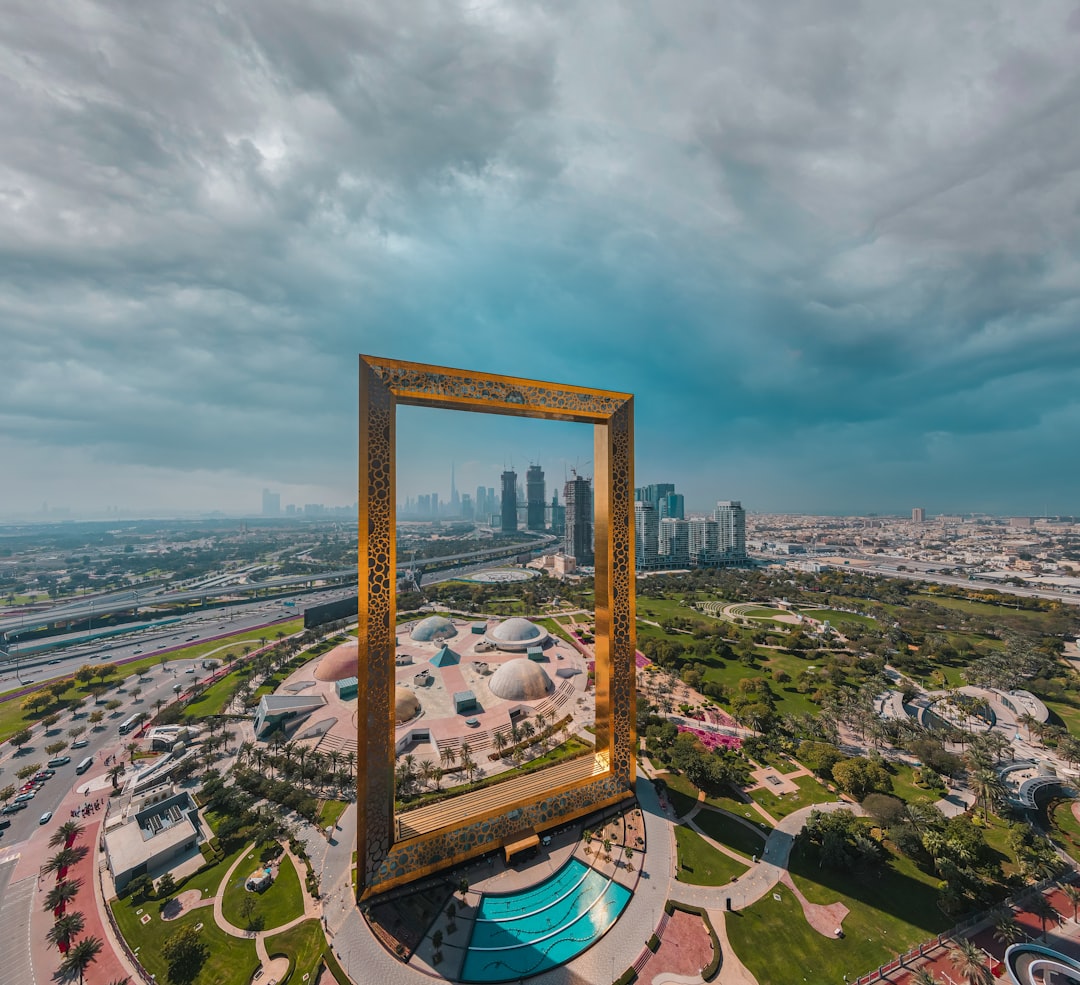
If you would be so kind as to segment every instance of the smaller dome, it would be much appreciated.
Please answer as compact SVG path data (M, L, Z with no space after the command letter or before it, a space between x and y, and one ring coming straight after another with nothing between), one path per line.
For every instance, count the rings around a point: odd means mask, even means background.
M457 631L452 622L443 616L432 615L422 620L414 626L410 634L411 639L418 642L428 642L450 638L457 635Z
M420 713L421 705L417 697L407 689L396 685L395 690L395 720L397 724L402 724L414 718Z
M523 650L532 646L543 646L549 636L548 630L522 617L512 617L493 627L484 637L488 642L503 650Z
M497 669L488 682L489 688L494 695L505 700L518 701L532 701L541 699L554 690L554 686L544 669L537 663L526 658L515 658L505 663Z

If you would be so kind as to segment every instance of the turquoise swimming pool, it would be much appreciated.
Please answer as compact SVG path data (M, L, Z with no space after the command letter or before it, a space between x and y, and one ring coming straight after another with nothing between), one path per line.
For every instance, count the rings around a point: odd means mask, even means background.
M572 859L546 881L519 893L483 895L460 976L461 981L481 983L505 982L534 975L567 962L585 950L608 930L621 914L631 896L631 891L595 871L576 859Z

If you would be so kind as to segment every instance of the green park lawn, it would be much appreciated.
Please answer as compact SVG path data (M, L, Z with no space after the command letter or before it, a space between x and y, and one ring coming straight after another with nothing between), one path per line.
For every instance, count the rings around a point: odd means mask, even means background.
M763 789L758 789L748 792L750 797L778 820L783 818L804 807L837 800L836 796L830 792L812 776L799 776L794 781L798 788L798 792L779 795Z
M733 796L719 795L710 795L705 797L705 804L718 808L752 821L766 834L772 828L751 805ZM684 806L686 808L680 811L680 816L688 812L693 806L698 794L697 788L683 775L672 773L665 773L660 775L667 785L670 798L677 811Z
M280 856L278 873L271 886L264 893L250 893L243 887L247 877L260 866L255 852L251 851L234 872L228 885L223 886L222 912L225 919L234 926L242 929L252 926L262 929L272 929L283 925L302 915L304 911L304 900L299 878L291 859L286 855ZM241 908L242 901L249 896L255 898L256 906L250 917L244 917Z
M755 855L760 856L765 844L765 833L756 828L752 829L742 822L723 812L703 807L693 819L694 824L715 841L749 858Z
M826 905L840 901L850 909L843 922L844 938L825 937L806 924L801 907L789 889L781 883L752 906L738 912L725 914L730 942L739 958L762 985L784 985L804 981L827 983L855 980L914 944L944 930L950 922L936 905L937 894L935 878L919 871L910 861L894 854L880 875L819 869L816 860L804 857L798 845L792 853L791 869L797 885L810 902Z
M1054 839L1063 843L1065 850L1074 858L1080 858L1080 823L1076 819L1072 811L1073 801L1069 800L1064 800L1050 806L1050 822Z
M1060 717L1066 728L1074 737L1080 737L1080 708L1070 702L1045 700L1046 706L1053 712Z
M116 900L111 905L121 932L143 967L160 982L169 982L167 964L161 954L161 947L169 937L183 927L204 924L200 935L209 950L208 957L191 985L248 985L259 964L254 941L239 939L228 935L214 924L212 907L203 907L185 914L173 922L160 919L156 900L135 904L130 896L127 900ZM141 923L140 912L152 917L146 924Z
M318 825L324 829L332 825L336 825L338 821L348 805L345 801L331 799L324 801L320 810Z
M909 804L932 804L942 797L944 791L925 788L916 785L913 779L914 768L909 765L900 763L890 763L889 768L892 775L892 794Z
M302 922L289 930L266 939L267 954L272 958L276 955L283 954L290 958L291 963L288 981L297 985L314 982L326 945L326 938L318 919L310 919Z
M722 886L743 875L750 867L741 864L711 846L697 833L684 825L677 825L675 829L678 851L678 881L692 885L715 886Z

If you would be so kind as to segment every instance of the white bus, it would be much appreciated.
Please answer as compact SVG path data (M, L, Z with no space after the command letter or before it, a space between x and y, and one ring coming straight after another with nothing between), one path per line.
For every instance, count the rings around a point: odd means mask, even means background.
M85 773L93 763L93 756L88 756L80 762L76 768L76 773L81 774Z
M126 735L136 728L141 721L143 717L142 713L138 713L125 720L119 727L119 735Z

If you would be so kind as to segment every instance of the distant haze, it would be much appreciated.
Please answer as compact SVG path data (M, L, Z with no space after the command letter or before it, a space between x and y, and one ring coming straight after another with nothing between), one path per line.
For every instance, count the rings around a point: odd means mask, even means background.
M31 514L47 509L259 512L263 487L280 491L283 502L354 503L358 352L635 392L638 482L674 481L694 509L730 497L754 511L1080 513L1080 127L1080 11L1075 2L960 0L946 4L734 3L384 3L269 0L172 5L14 0L5 6L0 78L0 515ZM539 458L553 482L591 452L591 436L531 438L524 422L474 434L445 415L401 450L401 493L447 490L453 460L462 492L497 483L490 470Z

